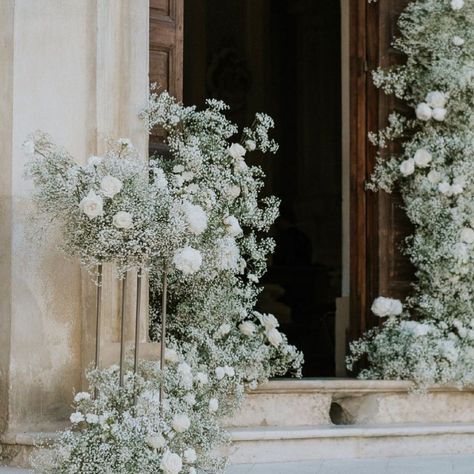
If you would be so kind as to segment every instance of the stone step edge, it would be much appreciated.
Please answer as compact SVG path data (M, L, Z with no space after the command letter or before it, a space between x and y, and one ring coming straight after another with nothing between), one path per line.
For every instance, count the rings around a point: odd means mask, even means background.
M322 426L307 426L238 428L233 428L229 430L231 442L236 442L286 440L329 438L363 438L431 436L455 434L474 434L474 423L417 424L373 425L337 425L321 427Z

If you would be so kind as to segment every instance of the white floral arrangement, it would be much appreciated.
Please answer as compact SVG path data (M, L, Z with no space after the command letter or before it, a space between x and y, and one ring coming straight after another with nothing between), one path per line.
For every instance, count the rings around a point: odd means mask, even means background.
M386 70L378 70L373 74L375 85L404 101L413 111L413 117L405 117L395 112L390 115L388 127L371 136L373 143L383 149L389 141L396 140L402 143L402 154L387 159L379 157L369 188L391 192L395 186L400 190L406 212L413 225L414 233L406 241L406 252L416 269L415 293L405 301L402 310L401 303L385 298L377 298L372 308L375 315L388 319L379 327L371 330L360 340L353 343L348 361L349 368L366 355L370 366L360 373L362 378L411 379L419 385L454 383L461 385L474 384L474 160L474 2L470 0L416 0L411 2L398 21L400 33L393 46L406 55L406 64Z
M147 109L141 114L149 130L158 125L165 129L171 157L153 156L146 166L124 152L126 147L120 143L109 151L114 168L94 168L85 184L64 189L61 182L59 197L54 204L50 203L56 188L48 179L59 170L81 169L64 152L58 153L49 141L33 140L30 151L35 152L30 169L37 186L37 203L49 214L56 212L64 224L66 251L90 266L107 257L120 264L123 271L147 260L150 276L151 337L159 340L163 273L167 274L169 292L166 363L165 371L161 374L159 362L141 362L138 374L127 370L124 386L119 388L117 367L89 372L91 391L76 394L71 428L61 433L51 450L38 456L35 462L38 471L51 474L86 472L136 474L161 472L165 474L193 474L197 472L224 472L226 461L219 458L217 447L227 439L219 423L220 418L231 416L240 406L246 390L252 390L272 376L290 374L300 376L303 357L278 329L279 323L273 315L257 313L254 309L260 290L259 280L266 270L267 257L275 245L265 234L278 215L278 201L275 197L260 198L264 175L261 168L247 164L246 156L250 151L275 152L278 145L267 135L274 122L267 115L258 113L252 127L244 129L240 141L230 140L239 130L222 114L226 107L222 102L211 100L202 112L178 103L165 92L159 95L152 88ZM144 225L150 238L143 247L139 243L133 253L125 254L118 240L115 253L102 253L102 246L94 247L87 239L82 246L74 239L81 226L96 225L91 232L99 233L114 226L114 217L119 210L131 214L133 223L127 232ZM110 198L104 195L100 185L104 174L119 179L123 186ZM96 217L90 218L82 201L91 190L103 200L101 212L90 206ZM137 164L137 186L115 170L129 167L128 160ZM162 383L166 393L162 413L159 408L159 391ZM132 196L125 207L118 198L121 193ZM135 193L147 198L134 201ZM95 388L99 397L91 396ZM110 183L115 191L120 187Z

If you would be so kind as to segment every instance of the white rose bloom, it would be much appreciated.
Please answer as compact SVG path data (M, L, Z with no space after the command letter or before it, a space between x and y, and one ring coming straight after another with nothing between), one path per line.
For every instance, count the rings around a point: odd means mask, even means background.
M279 327L279 323L275 316L271 314L265 314L260 316L260 320L262 325L264 326L266 331Z
M446 96L443 92L437 91L433 91L428 93L425 100L428 105L433 108L443 108L446 104L447 100Z
M256 149L256 145L255 141L249 139L245 141L245 145L248 151L254 151Z
M88 165L91 166L96 166L100 164L102 162L103 158L99 156L90 156L88 159Z
M246 152L245 148L240 145L241 144L235 143L229 147L227 151L230 156L236 160L242 159L244 155L245 157Z
M455 35L452 39L452 43L456 46L460 46L464 45L464 41L465 42L463 38L459 36Z
M215 398L211 398L209 401L209 411L210 413L214 413L217 412L219 405L219 403L217 399Z
M461 236L461 241L466 242L464 243L470 244L474 243L474 229L473 229L469 227L466 227L461 230L460 238Z
M99 422L99 418L98 415L90 413L89 413L87 414L86 415L86 422L90 424L96 424Z
M401 314L403 307L400 301L390 298L382 297L382 296L376 298L373 303L371 309L372 313L380 317L393 316Z
M181 433L189 429L190 425L190 420L187 414L183 413L179 414L176 414L173 418L171 423L172 427L176 432Z
M450 184L446 181L443 181L438 184L438 190L443 194L450 195L451 193L451 188Z
M35 151L35 144L32 140L28 140L24 142L22 146L23 152L28 156L34 155Z
M165 361L174 364L179 362L179 356L175 350L170 348L166 348L165 351Z
M90 190L88 194L83 198L79 204L79 209L83 212L91 219L95 218L95 217L103 215L103 201L101 197L96 194L93 190Z
M432 112L432 117L437 121L444 121L446 116L447 110L444 108L434 108Z
M207 215L201 206L192 204L188 201L184 201L181 206L185 216L186 221L188 224L190 232L196 235L200 235L206 229L208 222Z
M431 119L432 115L432 110L430 106L426 103L422 102L422 103L418 104L415 111L416 115L419 120L427 121Z
M429 181L433 184L437 184L441 181L442 177L441 173L435 170L431 170L428 174L427 177Z
M131 214L127 212L123 211L118 211L113 217L113 225L118 228L125 229L129 229L133 227L133 218Z
M196 398L194 394L190 393L187 393L183 398L186 403L191 406L195 405L196 403Z
M250 321L244 321L239 325L239 329L242 334L246 336L251 336L255 333L256 327L254 323Z
M228 377L232 377L235 376L235 372L234 368L229 366L225 366L224 369L225 372Z
M432 160L432 156L430 152L425 149L421 149L417 150L414 156L414 158L415 164L419 167L423 167L421 168L427 167Z
M121 191L123 185L121 181L117 178L109 175L102 177L100 188L103 194L107 197L112 198Z
M204 385L208 383L209 379L207 374L203 372L198 372L195 377L195 380L200 384Z
M183 456L186 463L191 464L195 462L197 458L197 456L196 452L193 448L189 448L184 451Z
M157 434L159 435L148 435L145 440L146 444L151 448L157 450L162 448L165 446L166 442L164 438L161 434Z
M197 472L195 468L193 467L192 466L189 470L189 474L196 474Z
M76 424L84 421L85 420L84 415L80 412L75 412L70 415L70 419L71 423Z
M177 251L173 258L173 263L177 269L181 271L186 274L192 274L197 272L200 268L202 264L202 256L200 252L196 250L189 246L187 246Z
M222 367L216 367L215 372L216 377L218 380L222 380L226 374L226 372L224 368Z
M170 452L171 451L166 451L163 455L160 465L160 468L163 472L163 474L179 474L182 469L182 462L181 458L178 454Z
M128 138L119 138L118 141L119 144L124 147L133 148L133 145L130 139Z
M401 163L399 169L403 176L408 176L414 173L415 169L415 163L414 159L410 158Z
M464 0L451 0L451 8L454 10L460 10L464 5Z
M91 398L91 396L89 392L79 392L75 395L74 400L77 403L84 400L90 400Z
M280 332L275 328L271 329L266 332L266 335L270 344L277 348L279 347L279 346L282 342L282 336Z
M232 215L224 218L223 221L227 234L233 237L239 236L242 232L242 229L236 217Z
M239 249L236 243L234 238L230 237L225 237L220 239L216 242L217 260L217 267L221 270L234 270L238 268L240 255Z
M245 172L248 168L248 167L244 159L240 158L242 159L237 159L234 163L234 168L236 172L240 173Z
M240 187L236 185L232 185L227 188L227 195L233 199L235 199L240 196L241 191Z
M230 332L231 328L230 324L228 323L223 323L218 329L215 334L216 339L217 338L220 338L226 335Z
M182 174L184 181L189 181L193 179L194 175L195 174L191 171L184 171Z

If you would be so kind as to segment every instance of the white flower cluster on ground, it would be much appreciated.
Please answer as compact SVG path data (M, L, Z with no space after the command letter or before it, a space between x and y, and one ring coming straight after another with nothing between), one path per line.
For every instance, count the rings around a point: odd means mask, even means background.
M363 378L411 379L422 385L442 383L474 384L474 71L474 2L470 0L416 0L411 2L399 19L400 35L393 44L406 55L406 64L374 72L375 85L405 102L413 111L413 118L392 113L387 128L371 136L373 143L384 149L392 139L402 142L402 154L385 159L380 156L370 186L373 190L380 189L390 192L396 186L400 190L406 211L415 232L407 240L406 251L416 269L415 293L405 301L403 313L400 306L384 299L377 299L373 306L374 314L389 319L379 328L373 329L362 339L352 344L352 354L348 360L350 366L366 355L370 366L360 374Z
M272 315L258 313L254 309L260 289L258 282L266 270L266 261L275 244L265 234L278 215L278 200L273 197L260 199L264 175L261 168L247 163L246 156L249 151L276 151L277 145L267 136L273 120L259 113L252 128L245 128L239 142L231 141L238 129L223 116L224 103L210 100L204 111L182 106L166 93L159 95L152 90L148 107L143 114L149 130L158 125L166 131L171 157L151 157L148 167L121 153L131 145L119 143L108 159L114 165L102 170L104 158L94 159L87 181L64 182L71 170L80 175L90 168L79 167L63 152L58 152L42 137L31 143L35 156L30 167L37 189L37 200L41 208L64 222L65 248L72 255L79 255L88 266L106 259L122 263L122 270L142 264L144 257L150 270L151 338L159 340L163 273L168 275L168 317L166 363L164 374L160 373L159 362L141 362L138 376L128 370L124 387L119 389L116 367L89 373L92 388L98 389L98 399L87 392L76 394L74 411L71 416L72 428L63 432L52 450L36 460L37 469L46 473L146 473L183 474L224 472L226 460L218 458L216 447L226 439L218 420L232 415L240 405L246 389L250 390L273 375L300 375L302 356L278 329L278 320ZM116 227L122 240L139 228L148 229L151 240L144 247L147 252L122 253L122 241L117 239L112 253L103 252L104 244L94 244L96 235ZM159 390L163 382L166 394L163 413L159 411ZM91 233L81 246L75 234L83 228ZM130 162L137 167L136 173L125 174ZM54 204L50 203L56 192L58 197Z

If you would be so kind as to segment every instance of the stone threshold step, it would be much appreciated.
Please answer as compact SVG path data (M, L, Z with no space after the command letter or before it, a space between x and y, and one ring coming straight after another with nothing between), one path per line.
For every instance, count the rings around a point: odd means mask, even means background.
M267 463L356 458L379 458L383 457L445 455L470 454L474 452L474 423L458 423L444 424L410 424L341 426L261 427L231 429L232 444L224 451L232 464Z

